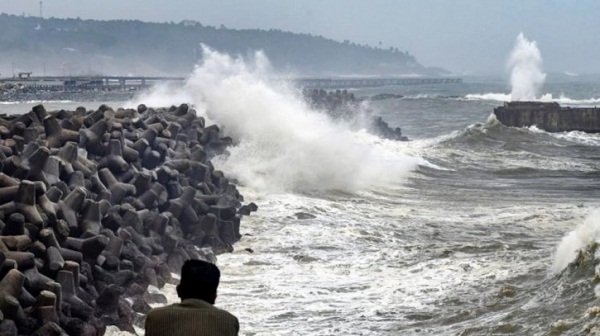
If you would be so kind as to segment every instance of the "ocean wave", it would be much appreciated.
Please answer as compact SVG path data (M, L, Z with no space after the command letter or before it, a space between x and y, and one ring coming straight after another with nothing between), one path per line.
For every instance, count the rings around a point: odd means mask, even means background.
M558 133L550 133L550 135L556 138L573 142L589 146L600 146L600 134L596 134L588 133L580 131L570 131L572 132Z
M548 132L534 125L532 126L526 127L531 133L545 134L554 138L571 142L578 144L589 146L600 146L600 134L594 133L589 133L581 131L557 132Z
M506 102L511 101L511 96L510 94L500 93L485 93L483 94L468 94L464 96L464 100L471 101L479 100L492 101L497 101Z
M442 96L435 94L417 94L415 95L408 95L401 98L402 99L407 100L411 100L430 99L434 99L439 98Z
M357 190L374 185L384 185L401 180L417 166L417 159L405 154L406 144L394 141L386 141L364 132L355 130L342 122L335 122L325 115L307 106L297 88L282 82L271 83L272 75L268 61L262 53L257 53L252 60L231 57L205 48L202 64L198 65L183 87L176 91L179 103L183 99L192 103L198 112L208 120L222 126L224 133L239 141L239 145L228 149L229 155L214 160L219 169L226 171L243 185L267 191ZM151 91L130 104L140 101L150 101L153 105L164 106L173 102L174 94L169 88Z
M549 101L555 101L560 104L567 105L585 105L583 106L600 104L600 98L578 99L572 99L564 96L560 96L560 97L556 99L552 98L552 94L548 97Z
M596 209L586 217L582 223L572 231L565 235L561 242L558 246L555 254L554 261L551 269L554 273L558 273L567 267L570 263L574 261L578 253L591 244L595 244L600 243L600 209ZM599 256L597 253L596 255L597 259Z
M421 167L427 168L440 171L455 171L455 169L446 168L435 164L425 159L421 159L418 164Z

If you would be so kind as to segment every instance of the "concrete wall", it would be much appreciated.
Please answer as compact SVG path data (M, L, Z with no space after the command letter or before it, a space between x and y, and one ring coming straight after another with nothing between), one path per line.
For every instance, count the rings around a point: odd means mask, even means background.
M511 102L494 109L494 113L497 119L506 126L521 127L526 127L534 125L541 129L551 132L555 132L572 131L577 130L592 133L596 133L600 132L600 109L596 108L562 108L559 104L555 103L523 102Z

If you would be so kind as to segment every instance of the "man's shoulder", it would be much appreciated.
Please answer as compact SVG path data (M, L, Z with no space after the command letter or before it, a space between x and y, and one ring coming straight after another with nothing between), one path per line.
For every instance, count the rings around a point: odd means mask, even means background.
M228 311L217 307L211 304L208 304L203 302L201 307L197 307L209 311L213 314L218 315L222 318L226 318L237 321L237 317Z
M177 314L178 308L177 309L177 304L172 304L170 305L153 308L147 313L146 320L148 320L159 319L164 318L170 315Z
M161 307L153 308L148 314L148 316L154 316L172 313L180 311L198 311L202 310L222 317L231 319L236 321L238 320L236 316L225 310L205 302L201 302L198 300L186 300L186 301L165 306Z
M158 308L152 309L147 315L145 324L147 335L151 336L178 335L238 335L239 331L239 321L234 315L225 310L218 308L207 302L193 299Z
M236 316L229 312L223 309L218 308L213 306L214 311L217 312L223 316L227 316L227 317L236 321L238 320Z
M178 304L171 304L165 306L153 308L148 312L148 315L157 314L161 314L159 313L171 311L177 309Z

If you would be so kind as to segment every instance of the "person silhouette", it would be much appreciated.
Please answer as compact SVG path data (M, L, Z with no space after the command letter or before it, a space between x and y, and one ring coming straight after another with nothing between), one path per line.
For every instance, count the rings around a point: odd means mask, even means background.
M189 260L184 263L181 272L181 279L176 291L182 302L163 307L152 309L146 317L145 326L145 336L222 336L239 335L239 320L229 312L215 307L214 304L217 297L217 289L220 279L220 272L217 266L211 263L200 260Z

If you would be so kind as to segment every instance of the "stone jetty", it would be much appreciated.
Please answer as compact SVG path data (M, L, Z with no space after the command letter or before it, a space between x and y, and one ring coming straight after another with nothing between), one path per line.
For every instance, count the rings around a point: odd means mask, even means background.
M166 303L165 297L147 292L150 286L161 287L171 280L171 272L178 272L185 259L196 258L213 261L216 254L233 250L231 245L240 238L240 219L258 208L252 203L243 206L243 198L228 178L211 164L211 157L225 152L233 139L222 136L217 125L209 125L186 104L156 110L140 104L137 109L113 109L104 105L92 111L82 108L49 112L40 104L23 115L0 115L0 335L103 335L107 325L115 325L124 330L133 332L133 324L142 319L152 303Z
M353 93L343 90L327 91L323 89L313 89L311 90L304 90L303 94L306 100L312 108L324 111L335 120L351 120L357 117L360 112L359 104L365 99L356 98ZM408 141L407 137L403 136L401 128L398 127L394 128L390 127L380 116L368 115L367 118L369 125L367 125L368 131L382 138L399 141Z
M535 125L539 128L549 132L582 131L592 133L596 133L600 132L600 109L593 107L584 107L580 108L562 107L557 102L508 102L503 105L494 109L494 113L497 119L503 124L507 126L520 127L527 127Z

